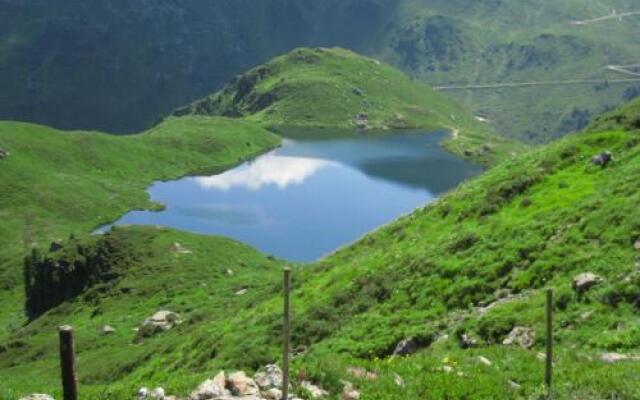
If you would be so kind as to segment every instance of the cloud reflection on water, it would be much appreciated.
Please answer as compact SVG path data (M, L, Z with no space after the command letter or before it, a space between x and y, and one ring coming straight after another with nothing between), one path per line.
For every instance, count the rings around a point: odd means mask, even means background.
M319 159L282 156L267 154L253 162L246 165L215 176L194 178L196 182L201 188L228 191L233 188L245 188L252 191L256 191L267 185L274 185L282 190L293 184L301 184L321 169L336 164L330 161Z

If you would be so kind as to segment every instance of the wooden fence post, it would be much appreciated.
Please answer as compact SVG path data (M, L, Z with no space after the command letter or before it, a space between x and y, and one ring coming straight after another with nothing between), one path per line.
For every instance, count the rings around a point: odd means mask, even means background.
M78 400L77 380L75 365L75 355L73 333L73 327L66 325L59 328L60 353L61 369L61 374L64 400Z
M546 310L546 354L545 383L550 397L551 392L553 371L553 322L552 318L553 308L553 289L547 289Z
M284 306L283 329L283 387L282 385L283 400L288 400L289 391L290 373L289 368L290 346L290 301L291 279L291 269L288 267L284 267Z

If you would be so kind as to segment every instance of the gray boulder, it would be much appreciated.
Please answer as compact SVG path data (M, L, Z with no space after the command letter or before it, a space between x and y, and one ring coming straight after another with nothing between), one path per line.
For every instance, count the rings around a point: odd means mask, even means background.
M586 272L588 273L583 273L576 276L573 280L573 289L578 292L582 293L587 291L594 286L602 282L604 280L599 276L590 272Z
M227 377L226 383L226 387L230 390L233 395L242 397L245 396L250 396L259 394L259 390L258 386L253 379L247 377L244 371L238 371L231 374Z
M523 348L528 349L532 347L535 341L535 332L532 328L518 326L514 327L507 337L503 341L503 345L517 345Z
M164 310L157 312L143 322L138 331L138 335L144 337L148 337L171 329L182 322L179 314L169 311Z
M229 391L225 389L226 383L225 374L221 370L213 379L209 379L205 381L195 390L189 395L189 400L206 400L222 398L231 395Z
M595 156L592 159L592 163L597 166L606 167L609 163L613 161L613 156L611 152L609 151L605 151Z
M274 364L269 365L265 366L264 370L259 372L254 375L253 379L260 389L264 390L272 388L281 388L283 381L283 372L278 366Z

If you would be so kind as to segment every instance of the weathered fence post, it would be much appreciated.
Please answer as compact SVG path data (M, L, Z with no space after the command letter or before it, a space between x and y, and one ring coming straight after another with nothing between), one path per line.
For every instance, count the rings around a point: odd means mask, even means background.
M290 346L290 301L291 279L291 269L288 267L284 267L284 306L283 329L283 382L282 391L283 395L282 400L288 400L289 391L290 373L289 368Z
M552 318L553 306L553 289L547 289L546 310L546 356L545 363L546 361L545 375L545 384L547 388L549 395L551 394L553 366L553 322Z
M60 353L61 369L61 374L64 400L78 400L77 380L75 365L75 355L73 333L73 327L66 325L59 328Z

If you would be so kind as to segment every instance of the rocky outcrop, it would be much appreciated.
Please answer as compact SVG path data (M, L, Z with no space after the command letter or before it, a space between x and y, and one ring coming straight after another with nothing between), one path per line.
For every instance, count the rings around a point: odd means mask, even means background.
M179 314L169 311L164 310L157 312L143 322L138 331L138 336L143 337L149 337L169 330L180 324L182 322Z
M201 383L189 396L188 400L282 400L282 390L283 376L282 372L278 366L272 364L266 366L258 372L252 378L246 375L245 371L237 371L232 373L227 376L224 371L219 372L216 376ZM316 394L324 393L322 397L327 396L328 392L309 382L305 383L304 381L301 386L307 390L312 397ZM290 395L289 400L301 400Z
M426 341L413 337L407 338L399 342L395 348L393 355L398 356L410 355L415 353L426 346L428 344L424 342Z
M507 337L503 341L503 345L517 345L523 348L528 349L532 347L535 341L535 331L530 328L517 326L519 327L514 327Z
M604 281L600 276L590 272L586 272L588 273L583 273L576 276L573 280L573 289L580 293L586 292L594 286Z

